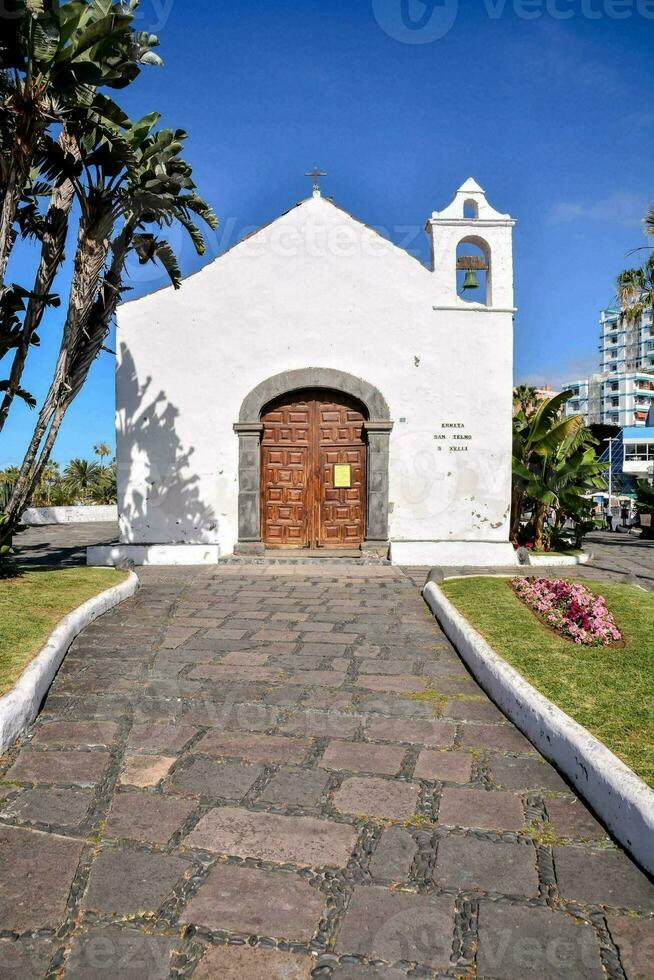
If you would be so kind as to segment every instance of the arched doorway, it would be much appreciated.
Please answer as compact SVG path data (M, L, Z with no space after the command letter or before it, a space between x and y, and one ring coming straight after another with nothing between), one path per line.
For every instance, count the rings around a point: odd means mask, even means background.
M251 390L242 403L238 421L233 425L239 441L238 493L238 541L236 553L246 555L262 555L265 551L263 525L262 486L262 439L264 431L263 415L287 397L293 402L300 396L306 398L307 392L317 392L316 397L326 404L335 397L337 406L352 408L352 399L355 408L363 417L361 438L365 448L363 524L364 531L363 551L386 556L388 549L389 497L389 441L393 427L387 402L380 391L364 379L333 369L310 367L281 373L268 378Z
M280 397L264 408L261 417L263 428L261 446L261 523L263 544L267 548L326 548L341 549L360 548L365 538L367 453L364 431L367 414L363 403L341 392L314 388L294 392Z

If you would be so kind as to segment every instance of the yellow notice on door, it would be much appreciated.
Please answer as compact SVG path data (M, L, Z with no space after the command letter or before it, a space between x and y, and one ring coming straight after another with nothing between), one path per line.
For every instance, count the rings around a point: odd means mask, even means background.
M334 467L334 488L351 488L352 485L351 464L336 464Z

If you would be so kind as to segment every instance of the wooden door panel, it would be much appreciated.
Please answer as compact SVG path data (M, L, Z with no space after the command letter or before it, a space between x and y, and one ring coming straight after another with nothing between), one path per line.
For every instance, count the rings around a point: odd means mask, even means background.
M319 526L320 543L326 547L352 547L362 543L365 532L364 516L365 512L365 447L362 443L359 447L321 447L320 513ZM351 468L351 488L334 488L334 467L338 464L349 464Z
M356 403L345 396L337 398L319 390L282 398L263 416L262 463L262 531L264 543L269 547L303 547L350 548L360 546L365 536L366 460L363 425L365 417ZM338 464L351 464L352 485L348 488L334 488L334 466Z
M308 545L308 501L307 497L308 475L308 449L273 449L264 445L262 454L263 512L263 537L266 544L272 547L303 547Z

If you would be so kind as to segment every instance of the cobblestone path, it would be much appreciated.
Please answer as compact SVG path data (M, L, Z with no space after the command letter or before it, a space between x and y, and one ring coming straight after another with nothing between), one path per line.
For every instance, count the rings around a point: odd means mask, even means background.
M138 595L97 622L75 642L34 729L0 764L0 978L140 979L176 977L228 980L399 980L403 977L610 978L652 977L654 889L562 782L474 684L419 596L420 578L386 566L230 566L200 570L144 571Z

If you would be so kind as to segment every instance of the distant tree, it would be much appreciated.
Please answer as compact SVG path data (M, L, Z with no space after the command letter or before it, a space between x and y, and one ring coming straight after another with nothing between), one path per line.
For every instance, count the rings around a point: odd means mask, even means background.
M64 484L76 503L83 504L89 504L92 500L93 492L99 479L100 471L98 464L81 459L72 459L64 471Z
M94 448L94 454L100 458L101 464L105 457L108 457L112 455L112 451L108 444L104 443L98 443Z
M535 410L539 403L539 399L537 394L537 390L534 386L520 385L514 388L513 397L513 402L516 410L522 411L526 416Z
M617 293L620 306L620 318L623 323L630 324L640 324L646 312L654 313L654 254L653 252L643 266L625 270L618 276L617 285ZM652 222L654 231L654 212L650 212L649 218Z

